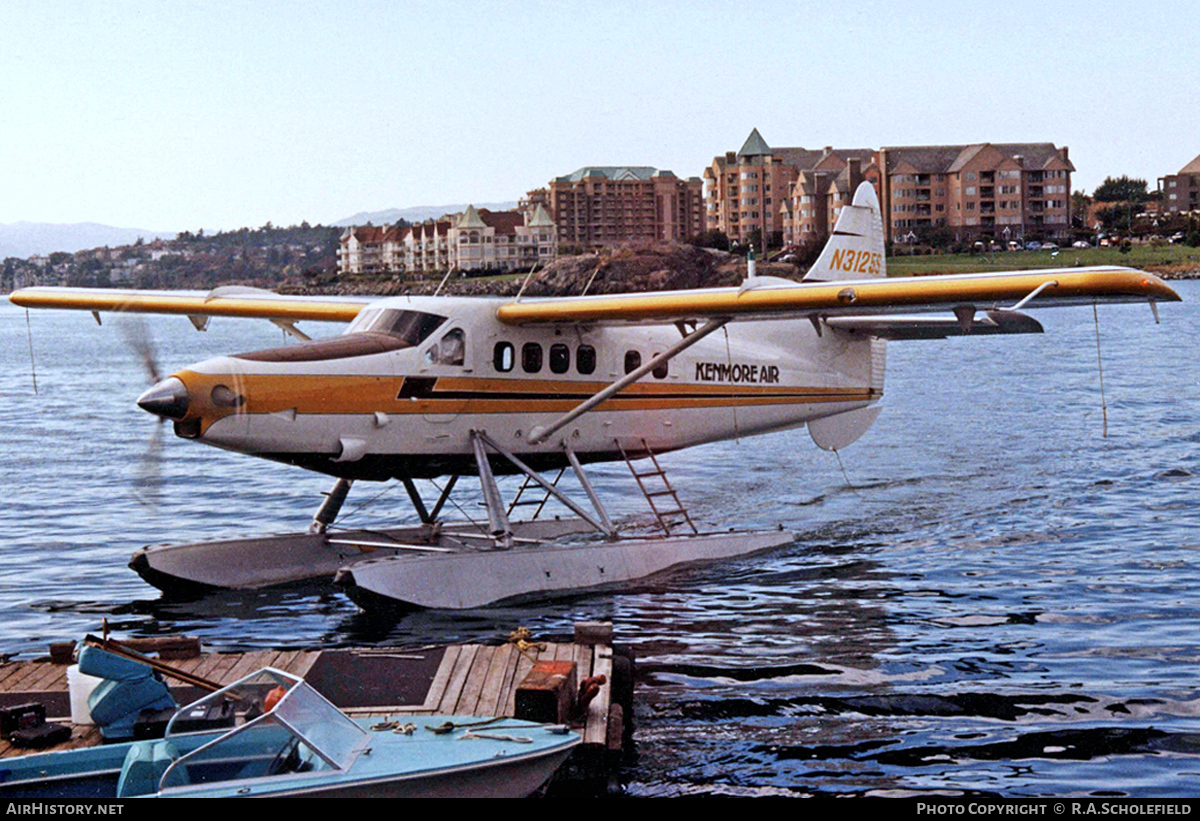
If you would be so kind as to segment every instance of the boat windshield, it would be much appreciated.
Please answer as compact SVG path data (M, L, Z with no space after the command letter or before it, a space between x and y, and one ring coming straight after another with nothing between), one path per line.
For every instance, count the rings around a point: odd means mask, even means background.
M361 311L347 329L346 334L369 332L376 333L384 333L401 339L413 346L419 345L446 321L446 317L419 311L382 308L369 308Z
M269 667L179 710L168 725L160 755L172 759L161 778L160 789L322 770L347 770L369 740L369 734L300 679ZM191 741L196 735L176 732L176 719L224 702L233 701L241 722L230 731L198 747Z

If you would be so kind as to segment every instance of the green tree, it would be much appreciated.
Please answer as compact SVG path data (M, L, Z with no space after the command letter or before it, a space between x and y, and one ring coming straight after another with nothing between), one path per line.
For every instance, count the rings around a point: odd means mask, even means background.
M1091 208L1093 202L1092 198L1083 191L1077 190L1072 193L1070 197L1070 211L1072 224L1076 227L1086 228L1090 227L1087 223L1089 209Z
M1096 218L1105 230L1112 231L1129 228L1132 224L1135 206L1127 202L1119 201L1110 206L1099 208L1096 213Z
M1093 196L1096 201L1103 202L1126 202L1141 203L1148 200L1147 181L1143 179L1133 179L1125 176L1118 178L1107 177L1103 183L1094 190Z

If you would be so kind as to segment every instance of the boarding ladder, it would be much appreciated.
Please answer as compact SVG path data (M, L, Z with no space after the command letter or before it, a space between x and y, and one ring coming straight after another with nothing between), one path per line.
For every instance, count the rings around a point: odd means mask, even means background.
M695 535L700 534L687 510L682 506L678 496L645 439L643 437L641 450L650 460L653 470L639 472L628 453L619 440L614 440L620 452L630 469L658 522L666 535L671 535L672 529L686 525ZM675 507L659 507L668 497ZM656 486L661 481L662 489L650 489Z
M527 475L508 508L506 515L511 518L515 509L519 506L536 506L529 521L536 520L551 497L551 491L544 488ZM565 472L565 466L558 471L550 485L556 487ZM536 493L539 489L544 494L540 499L536 497ZM528 489L532 498L522 498Z

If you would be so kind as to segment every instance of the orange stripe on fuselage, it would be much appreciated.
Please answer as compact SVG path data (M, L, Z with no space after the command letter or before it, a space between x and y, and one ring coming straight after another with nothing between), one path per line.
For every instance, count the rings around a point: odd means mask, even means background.
M397 414L567 412L609 384L603 382L447 377L439 378L428 396L397 398L404 380L400 377L309 375L214 375L183 371L177 374L187 386L193 398L188 417L213 421L236 412L233 408L216 406L208 399L214 386L224 385L247 399L239 411L252 414L266 414L292 410L302 414L367 414L378 412ZM869 389L708 384L670 384L638 383L597 407L603 410L647 410L860 401L879 396Z

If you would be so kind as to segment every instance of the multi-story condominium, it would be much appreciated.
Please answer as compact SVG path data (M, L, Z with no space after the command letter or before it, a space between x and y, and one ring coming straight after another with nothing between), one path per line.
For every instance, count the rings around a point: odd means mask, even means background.
M930 228L943 227L953 229L957 241L987 238L1013 241L1023 239L1068 238L1070 233L1070 174L1074 171L1066 147L1058 148L1051 143L983 144L951 146L884 147L876 153L875 165L882 170L887 180L881 191L881 203L885 216L885 236L890 242L917 239Z
M514 271L545 265L557 256L558 241L554 223L540 203L535 203L531 209L499 212L470 207L453 222L447 233L447 240L452 268L464 270L491 270Z
M396 270L397 261L400 251L400 240L403 229L396 225L388 226L367 226L347 228L341 235L338 253L338 266L341 273L376 274Z
M1162 194L1161 206L1164 212L1184 212L1200 210L1200 156L1197 156L1176 174L1160 178L1158 187Z
M1044 143L890 147L879 149L836 149L770 148L755 128L740 151L716 158L706 173L707 228L722 231L735 241L745 241L757 231L765 243L777 240L790 245L824 243L841 207L849 203L860 181L874 183L884 214L885 238L889 241L916 241L933 228L950 228L960 243L982 237L1016 240L1023 238L1067 238L1069 231L1070 162L1067 149Z
M470 206L462 213L411 226L350 227L343 232L338 255L340 272L347 274L405 273L418 276L451 270L473 271L482 270L514 271L545 264L556 257L558 244L553 222L539 203L530 208L516 211L495 212Z
M444 218L411 226L403 230L401 241L402 248L395 268L389 270L396 272L402 271L411 274L420 274L446 271L451 269L449 234L452 223L450 219Z
M782 239L784 245L794 246L823 244L844 206L852 202L855 190L862 181L870 181L878 191L880 176L878 169L872 164L864 164L863 151L847 152L845 157L832 149L826 149L816 168L800 170L796 180L789 185L788 194L779 208L783 226Z
M687 241L704 230L702 193L703 185L699 178L680 179L670 171L640 166L585 167L551 181L546 189L529 192L526 199L532 204L545 203L556 225L559 243L590 247L640 240L666 240Z
M857 161L860 172L869 166L874 152L870 149L840 149L770 148L755 128L740 150L716 157L703 174L708 188L705 195L706 229L722 231L734 242L747 241L756 234L764 241L800 242L816 231L822 239L827 231L816 227L827 222L826 203L832 182L839 175L847 174L852 161Z

